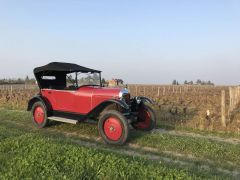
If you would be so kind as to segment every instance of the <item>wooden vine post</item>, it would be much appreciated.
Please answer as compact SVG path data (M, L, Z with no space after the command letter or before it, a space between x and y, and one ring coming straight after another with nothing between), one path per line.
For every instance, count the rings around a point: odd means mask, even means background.
M138 96L138 88L139 87L135 86L136 96Z
M221 95L221 112L222 118L221 119L221 123L223 127L226 127L226 120L225 105L226 95L225 94L225 90L222 90Z

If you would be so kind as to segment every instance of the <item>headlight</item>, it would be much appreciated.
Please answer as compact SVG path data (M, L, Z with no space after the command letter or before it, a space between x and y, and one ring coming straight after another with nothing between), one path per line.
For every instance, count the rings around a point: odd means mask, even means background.
M130 102L130 94L128 90L126 89L124 89L119 92L119 96L120 100L121 100L127 103L128 105Z
M122 89L119 93L119 98L122 99L125 94L129 94L129 91L126 89Z

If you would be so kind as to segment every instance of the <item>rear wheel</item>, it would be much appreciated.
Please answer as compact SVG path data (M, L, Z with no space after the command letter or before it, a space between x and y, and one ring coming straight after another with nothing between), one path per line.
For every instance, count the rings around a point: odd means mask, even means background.
M154 112L152 108L149 106L145 104L142 104L139 108L137 118L137 122L134 122L132 125L135 129L140 130L149 131L153 130L156 126L156 117Z
M38 127L39 128L45 128L43 127L47 126L48 122L47 112L45 107L43 103L39 101L37 102L35 102L32 107L32 118L34 125Z
M98 129L100 134L103 139L107 144L122 145L127 141L129 133L129 126L126 118L119 112L115 110L108 110L110 111L106 111L100 118L98 124Z

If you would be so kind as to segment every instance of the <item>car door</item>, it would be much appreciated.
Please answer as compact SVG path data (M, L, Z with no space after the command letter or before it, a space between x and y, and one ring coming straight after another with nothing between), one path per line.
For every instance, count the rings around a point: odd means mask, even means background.
M93 87L80 87L76 92L75 97L75 101L74 112L76 112L80 114L88 114L92 109L92 101Z
M50 89L44 89L41 91L44 97L47 98L50 103L51 103L53 110L58 111L70 112L74 112L74 103L75 103L74 99L76 91L57 90Z
M75 103L74 99L76 91L64 90L56 90L52 92L52 95L56 102L56 109L60 111L67 112L74 112L74 109Z
M58 111L68 112L80 114L85 114L89 113L92 109L92 100L93 88L91 87L82 87L77 90L72 91L70 90L58 90L46 89L42 90L42 94L48 99L52 106L53 110Z

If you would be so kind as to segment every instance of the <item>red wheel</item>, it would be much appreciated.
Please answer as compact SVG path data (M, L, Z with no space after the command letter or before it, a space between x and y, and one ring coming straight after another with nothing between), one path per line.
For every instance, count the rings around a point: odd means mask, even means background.
M113 117L111 117L107 119L104 124L104 131L107 137L111 140L116 141L120 139L122 135L123 131L123 129L120 122L119 121L119 120Z
M137 118L137 122L136 122L132 124L135 129L150 131L155 128L156 124L156 121L155 114L151 107L148 106L144 104L142 104L139 109L138 112L139 112Z
M41 106L37 106L34 110L34 119L36 123L41 124L43 123L45 118L45 114L43 108Z
M101 136L106 143L110 144L119 145L123 145L127 140L129 132L129 126L126 118L119 112L115 110L108 110L110 111L106 111L100 118L98 124L98 129Z
M48 123L48 119L46 110L45 106L42 102L38 101L34 103L32 107L32 118L33 122L38 128L42 128L46 126Z

